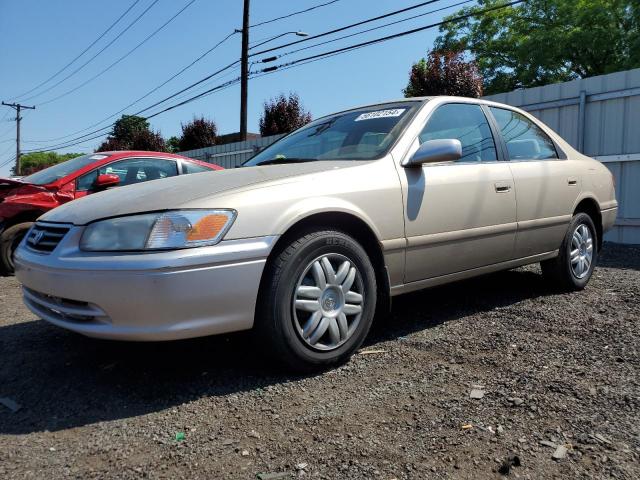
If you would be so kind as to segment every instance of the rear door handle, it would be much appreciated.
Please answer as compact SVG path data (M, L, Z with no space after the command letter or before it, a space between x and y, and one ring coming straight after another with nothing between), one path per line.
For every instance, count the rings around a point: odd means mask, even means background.
M497 182L493 185L495 186L495 191L498 193L507 193L511 191L511 184L506 182Z
M573 177L569 177L568 180L568 185L570 186L574 186L578 184L577 178Z

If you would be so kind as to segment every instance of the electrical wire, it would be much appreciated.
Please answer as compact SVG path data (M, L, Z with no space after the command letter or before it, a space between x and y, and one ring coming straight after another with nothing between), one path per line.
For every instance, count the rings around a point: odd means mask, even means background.
M44 85L57 76L73 64L98 42L100 40L117 24L138 4L140 0L135 0L107 29L79 54L55 73L42 82L31 89L19 95L12 97L12 99L16 99L32 92Z
M309 60L320 59L327 56L332 56L335 54L345 53L352 50L384 42L423 31L444 25L457 22L474 16L483 15L490 12L502 9L525 2L527 0L515 0L510 2L455 17L428 25L401 32L352 45L306 57L278 65L265 68L260 71L260 73L266 73L274 71L284 67L292 66Z
M458 21L474 16L482 15L489 12L509 7L523 2L526 0L518 0L478 11L421 27L363 42L299 59L279 65L266 68L253 74L252 78L275 72L277 70L282 71L297 65L302 65L358 49L375 44L385 42L397 38ZM134 115L147 111L189 90L195 86L228 69L240 63L235 61L210 75L138 112ZM217 91L237 83L238 79L230 81L201 93L179 103L166 108L146 117L151 118ZM91 132L82 136L59 145L48 147L42 150L48 150L56 148L66 148L92 139L101 137L103 134L77 142L76 141L104 130L113 126L111 125L97 131ZM433 0L424 4L433 3L438 0Z
M41 92L23 99L23 101L29 100L37 97L51 90L62 83L81 70L96 58L116 41L143 17L151 8L157 4L159 0L155 0L131 22L114 38L95 54L79 67L61 80Z
M6 166L10 164L16 160L16 156L14 155L13 157L6 161L0 164L0 168L4 168Z
M38 105L45 105L64 97L76 91L102 75L126 58L139 48L163 29L174 20L183 12L193 4L197 0L190 0L187 4L168 20L130 50L122 56L101 71L79 85L68 91L41 103Z
M66 135L44 140L30 140L31 143L47 143L59 140L73 136L95 127L116 116L132 106L136 104L156 91L174 79L195 64L200 61L235 34L240 33L237 31L233 31L212 47L198 57L185 67L173 75L165 81L156 87L118 111L101 120L90 125L84 128ZM340 0L336 0L314 6L307 9L291 13L287 15L270 19L251 26L255 27L271 23L282 19L287 18L335 3ZM210 75L201 80L203 82L209 80L214 75ZM186 88L192 88L202 82L196 82ZM105 130L110 128L114 125L112 124L100 129ZM90 132L86 135L91 135L97 132ZM182 90L174 95L178 95L185 90Z
M129 104L116 112L80 130L62 136L44 140L32 140L31 143L48 143L73 136L95 127L116 116L149 96L183 73L197 63L203 59L226 41L237 32L232 32L221 40L190 63L174 74L166 80Z
M304 64L344 53L405 36L469 18L475 16L483 15L490 12L502 9L522 3L527 0L516 0L511 2L477 11L424 26L367 41L326 52L299 59L279 65L266 68L256 73L257 75L271 73L290 68L296 65ZM214 92L224 87L237 83L238 79L230 81L199 94L177 104L170 106L151 115L147 115L146 118L152 118L160 114L178 107ZM189 86L159 102L138 112L141 113L154 107L193 87ZM67 142L63 145L51 147L43 150L49 150L53 148L66 148L77 144L86 142L89 138L80 142L72 143ZM237 60L209 76L210 77L225 70L238 63ZM100 138L103 134L91 138ZM203 79L195 83L197 84L202 83ZM90 136L90 133L79 138Z
M454 4L409 17L357 32L321 42L316 44L303 47L267 59L270 61L302 51L314 48L341 40L384 28L394 25L412 20L445 10L471 3L475 3L477 0L465 0Z
M309 41L343 31L352 28L396 15L409 11L414 10L421 7L439 2L440 0L429 0L405 8L367 19L341 27L325 32L281 45L273 47L252 54L249 56L255 56L264 54L290 46Z
M284 19L288 18L304 13L326 6L336 3L341 0L333 0L328 2L324 3L302 10L278 17L265 21L250 25L250 28L253 28L271 23Z
M227 70L240 63L239 61L234 61L226 66L188 86L173 94L168 96L161 100L131 115L139 115L161 104L170 100L186 91L191 89L196 86L201 84L215 76ZM103 132L111 128L115 124L108 125L92 132L90 132L67 142L71 142L87 137L99 132ZM66 148L62 145L56 145L43 149L46 150L50 150L58 148ZM26 151L24 152L37 151L40 149L31 149ZM63 141L63 144L68 143Z

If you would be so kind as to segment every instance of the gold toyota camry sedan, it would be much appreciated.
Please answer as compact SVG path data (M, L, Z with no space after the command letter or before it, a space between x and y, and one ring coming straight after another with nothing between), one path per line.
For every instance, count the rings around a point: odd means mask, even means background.
M16 275L23 285L24 301L34 314L56 325L92 337L144 341L169 340L254 329L259 342L289 366L299 369L326 367L346 360L364 341L376 313L396 295L499 270L540 262L545 279L566 290L583 289L593 273L604 233L615 221L617 210L612 174L600 163L579 153L548 127L524 111L488 101L451 97L406 99L351 109L323 117L288 135L257 154L241 168L122 187L72 202L41 216L15 254Z

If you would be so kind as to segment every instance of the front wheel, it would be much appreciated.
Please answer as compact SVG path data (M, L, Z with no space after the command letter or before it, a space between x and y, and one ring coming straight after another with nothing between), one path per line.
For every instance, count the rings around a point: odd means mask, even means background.
M32 222L25 222L9 227L0 234L0 274L5 275L12 275L14 272L14 264L13 257L15 250L33 224Z
M585 288L592 275L598 257L597 244L597 232L593 221L587 213L578 213L573 218L560 248L558 257L541 262L542 274L556 286L566 290L579 290Z
M366 252L356 240L342 232L326 230L307 233L290 242L268 265L262 287L256 322L257 339L290 368L300 371L305 371L332 366L346 361L363 342L370 328L376 307L377 291L374 269Z

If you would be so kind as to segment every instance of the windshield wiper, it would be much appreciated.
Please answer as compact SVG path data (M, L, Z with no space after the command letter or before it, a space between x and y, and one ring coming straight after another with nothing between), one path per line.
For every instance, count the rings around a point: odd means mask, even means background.
M289 157L285 158L275 158L261 162L255 165L256 166L272 165L277 164L295 163L299 163L315 161L319 159L313 158Z

